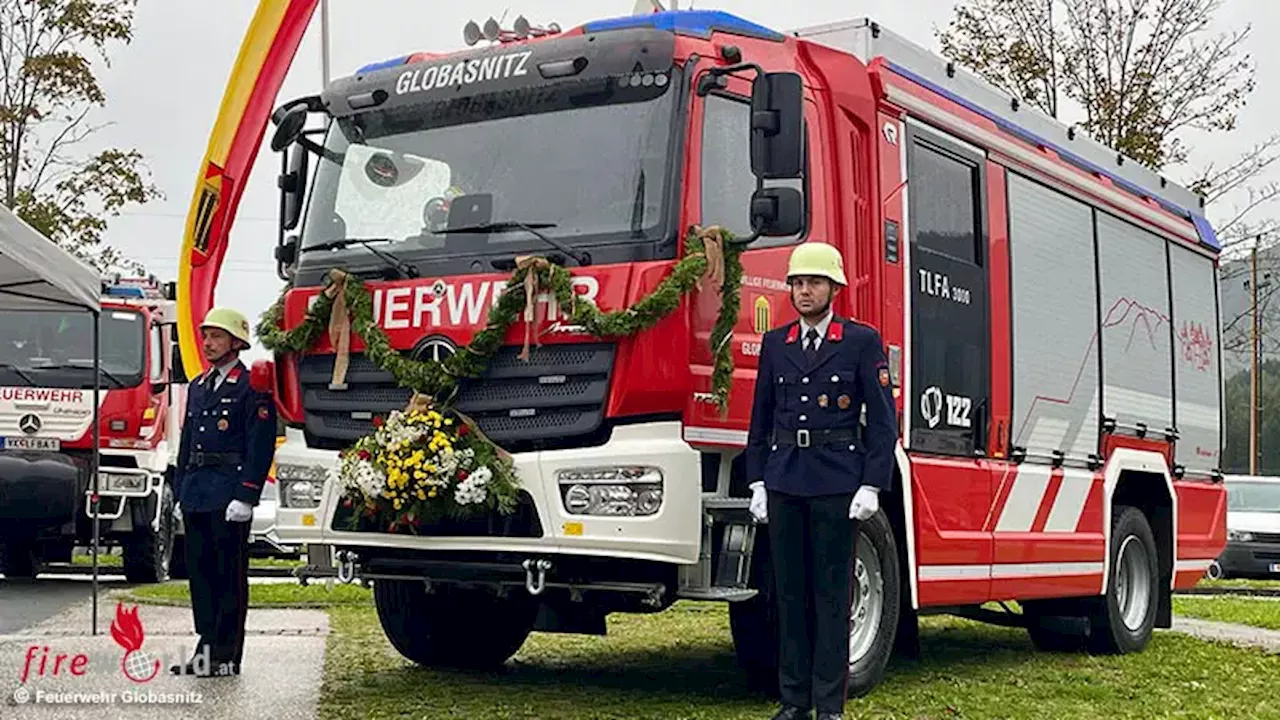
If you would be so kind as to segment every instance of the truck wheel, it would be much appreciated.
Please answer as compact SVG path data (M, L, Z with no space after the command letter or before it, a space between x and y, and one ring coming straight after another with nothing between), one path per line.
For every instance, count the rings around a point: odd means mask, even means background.
M848 693L850 697L863 697L881 682L888 661L893 651L901 611L902 589L897 548L893 530L884 512L880 511L861 524L856 544L853 577L853 599L851 613Z
M38 571L40 564L31 545L25 542L17 541L0 542L0 572L8 579L34 579Z
M492 669L500 666L520 649L533 626L539 604L518 591L504 599L482 591L440 590L429 595L421 580L376 580L373 589L374 603L380 623L389 642L406 658L422 666L464 669Z
M174 525L173 519L174 499L171 487L165 483L162 491L158 532L152 532L149 527L135 531L132 537L124 543L123 563L126 580L132 583L157 583L166 581L169 577L173 547Z
M1113 514L1110 554L1110 574L1107 593L1097 601L1096 609L1091 615L1090 650L1097 653L1118 654L1137 652L1144 648L1152 636L1159 597L1157 555L1154 537L1147 520L1140 510L1132 506L1116 505Z
M1226 574L1220 562L1215 559L1209 566L1206 572L1206 576L1210 579L1215 580L1220 580L1225 578Z

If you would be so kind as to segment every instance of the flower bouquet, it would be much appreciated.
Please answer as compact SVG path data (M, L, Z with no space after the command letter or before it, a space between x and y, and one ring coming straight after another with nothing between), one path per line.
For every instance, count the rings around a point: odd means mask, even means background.
M421 525L434 523L442 518L465 519L496 511L505 515L514 512L517 504L517 480L510 458L480 434L476 427L455 413L438 410L418 394L406 409L374 420L374 432L358 440L352 447L342 452L332 480L344 491L343 505L350 511L351 525L372 524L389 532L415 532Z

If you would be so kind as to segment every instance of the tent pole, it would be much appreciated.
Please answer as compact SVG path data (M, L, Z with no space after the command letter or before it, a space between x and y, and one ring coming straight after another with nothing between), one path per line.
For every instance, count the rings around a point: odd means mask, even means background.
M99 474L100 452L100 401L101 379L100 336L101 310L95 310L94 315L93 341L94 373L93 409L93 447L91 457L91 480L93 489L91 494L92 530L93 577L92 628L92 635L97 636L99 567L99 537L100 527L99 523L100 497Z

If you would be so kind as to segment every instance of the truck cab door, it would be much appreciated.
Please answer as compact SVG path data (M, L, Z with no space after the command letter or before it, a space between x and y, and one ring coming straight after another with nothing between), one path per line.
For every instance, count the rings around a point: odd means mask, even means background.
M805 196L805 227L793 237L759 237L741 257L743 272L738 321L729 340L735 369L727 412L723 417L710 395L714 354L709 341L722 304L718 291L709 290L693 294L691 301L691 329L693 337L689 359L694 385L684 413L684 440L707 453L713 463L731 462L746 446L762 334L795 318L785 277L789 256L795 245L806 238L813 218L823 217L814 206L815 187L822 187L812 176L806 150L805 177L797 180L766 181L765 186L795 187ZM751 84L747 79L730 77L726 87L694 99L688 139L689 159L686 169L685 227L692 225L723 227L739 237L751 235L749 204L756 187L750 155ZM819 118L813 100L805 96L806 146L814 145ZM704 491L716 490L715 468L704 474Z

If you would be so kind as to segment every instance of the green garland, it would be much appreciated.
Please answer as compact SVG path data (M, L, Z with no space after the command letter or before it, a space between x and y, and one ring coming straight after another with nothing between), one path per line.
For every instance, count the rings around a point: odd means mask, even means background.
M350 312L352 330L363 340L368 357L380 368L392 374L400 385L434 398L451 397L460 378L478 378L484 371L491 356L500 348L509 328L519 319L526 306L524 287L528 273L533 271L539 291L551 290L561 308L572 308L572 322L596 337L628 337L652 327L677 308L683 296L695 289L709 267L703 234L719 234L724 258L724 279L720 289L721 309L710 338L714 359L711 389L720 412L726 412L734 365L730 337L739 315L742 269L739 255L744 247L732 241L732 235L723 229L691 227L686 240L685 255L654 291L628 308L605 313L592 303L575 296L568 269L551 263L527 263L515 269L497 303L490 309L485 329L476 334L470 344L443 361L410 359L393 348L384 331L374 322L372 295L360 280L348 276L345 286L345 300ZM326 330L334 300L323 292L299 325L288 331L281 329L286 289L263 315L256 331L265 348L275 353L301 353L310 349Z

